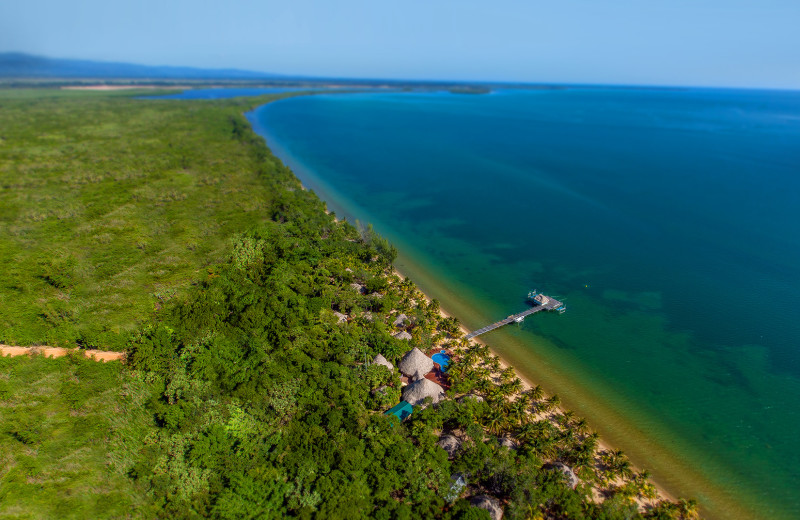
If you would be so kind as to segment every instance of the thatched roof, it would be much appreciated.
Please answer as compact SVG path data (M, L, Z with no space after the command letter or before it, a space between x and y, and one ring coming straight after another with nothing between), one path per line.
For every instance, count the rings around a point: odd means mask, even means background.
M559 471L563 473L569 486L574 489L578 484L579 480L572 469L568 466L562 463L558 462L553 465L553 469Z
M430 397L433 403L439 402L445 395L443 388L434 382L424 378L413 382L404 388L403 393L403 399L413 405L422 405L426 398Z
M415 347L404 355L398 366L401 372L409 378L419 372L424 375L433 370L434 366L433 360L427 356L421 351ZM407 334L410 340L410 336L407 332L404 331L394 336L400 339L407 339L399 336L401 334Z
M333 313L337 318L339 323L347 322L347 316L343 314L336 311L333 312Z
M454 457L457 452L461 447L462 442L456 437L450 434L441 436L438 442L438 446L445 450L448 454L450 458Z
M510 449L515 450L517 449L517 444L516 440L512 437L508 435L506 435L500 438L500 445L506 447Z
M406 331L402 331L393 335L395 338L403 340L408 340L412 339L412 336Z
M394 320L393 325L397 327L403 327L408 320L408 319L407 315L403 314L401 314Z
M481 495L471 498L470 504L474 507L480 508L488 511L492 520L501 520L503 516L503 510L499 502L496 498L485 495Z
M380 354L379 354L373 359L372 364L375 365L381 365L386 367L391 371L393 371L394 367L385 357Z

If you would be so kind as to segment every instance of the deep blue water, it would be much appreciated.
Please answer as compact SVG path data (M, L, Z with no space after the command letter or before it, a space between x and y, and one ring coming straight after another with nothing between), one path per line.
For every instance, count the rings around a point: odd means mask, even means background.
M484 338L525 374L561 396L613 443L619 445L670 489L695 495L712 516L747 516L748 507L781 518L800 517L800 452L795 444L800 428L800 92L711 90L650 90L599 88L497 92L471 96L441 93L318 95L275 102L250 114L256 130L266 136L269 146L340 215L372 223L401 248L400 267L473 329L523 309L527 290L538 288L563 299L570 309L563 315L534 316L519 328L508 327Z

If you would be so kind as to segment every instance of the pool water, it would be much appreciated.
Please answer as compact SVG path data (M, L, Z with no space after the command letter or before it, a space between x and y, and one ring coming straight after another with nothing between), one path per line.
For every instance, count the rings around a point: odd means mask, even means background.
M432 360L440 366L442 371L445 371L448 364L449 364L450 356L446 354L446 350L441 350L440 352L433 355Z

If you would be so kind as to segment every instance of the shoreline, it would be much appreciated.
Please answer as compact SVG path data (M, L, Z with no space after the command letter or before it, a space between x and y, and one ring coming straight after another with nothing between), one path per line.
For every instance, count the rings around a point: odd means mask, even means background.
M664 485L655 481L652 476L647 479L655 488L657 493L656 499L648 500L638 498L634 500L639 506L640 511L647 506L652 506L662 500L674 502L678 501L678 495L667 490ZM501 369L511 368L516 376L521 382L525 391L537 386L528 377L523 375L505 358L485 342L478 338L473 338L469 340L486 347L492 355L497 356L500 362ZM430 303L432 299L419 285L414 279L406 275L393 263L390 268L392 273L402 279L409 278L426 301ZM465 335L470 332L458 317L444 309L440 302L439 312L440 316L447 318L455 317L459 322L459 329ZM611 444L598 438L597 452L614 450ZM334 222L349 221L346 217L341 217L333 211ZM328 207L329 201L317 195L325 204L326 212L329 216L332 212ZM553 409L561 413L568 410L563 403ZM641 467L631 461L631 468L635 471L642 471ZM298 177L301 189L305 190L309 189ZM600 496L596 488L592 488L596 500ZM326 190L321 191L329 196Z
M627 447L625 451L634 469L646 468L652 472L648 480L657 490L659 497L668 500L683 496L699 498L703 516L710 518L759 518L764 511L759 506L755 495L750 495L751 490L731 486L731 474L723 473L727 468L718 464L702 464L704 454L692 446L681 446L679 450L673 449L672 437L659 437L647 429L651 424L634 421L620 409L614 408L618 403L609 397L615 397L613 387L602 396L592 392L569 372L564 372L558 364L562 359L557 357L549 362L547 356L536 357L537 366L515 366L522 354L517 353L518 341L503 331L504 337L491 352L501 360L504 367L510 367L522 383L530 387L537 379L553 393L558 393L562 400L559 410L576 410L590 422L604 438L597 450L618 446ZM460 287L451 287L441 283L441 273L431 272L426 264L415 259L419 251L398 236L390 241L404 252L392 268L402 278L404 272L413 273L412 279L420 292L430 300L429 295L438 294L437 298L447 309L445 316L463 316L476 328L481 325L474 320L480 312L464 298ZM280 142L257 120L254 109L248 118L278 160L287 164L299 179L298 173L304 177L304 188L312 189L341 218L355 223L357 214L375 224L383 236L389 238L378 221L354 207L347 197L328 186L304 165L300 159L281 147ZM564 392L554 392L553 388L564 383ZM721 470L728 481L714 478ZM489 348L487 343L479 338L474 338L475 342Z
M530 379L522 374L507 360L497 353L497 351L479 338L472 338L468 341L477 343L486 347L490 353L498 358L501 369L511 368L516 376L521 381L524 392L537 386ZM675 494L671 493L662 485L655 481L651 477L647 479L655 488L657 493L657 497L651 500L639 499L635 500L641 509L648 506L654 506L659 500L664 500L675 502L679 499ZM598 452L605 450L610 452L614 448L605 441L599 438L597 448ZM439 310L440 316L446 318L458 318L446 310L440 305ZM394 264L392 267L392 273L398 276L400 279L411 278L404 275ZM432 298L426 293L415 283L416 287L427 303L431 302ZM463 323L459 319L459 330L465 335L470 332ZM568 411L562 404L554 408L560 413ZM632 464L633 471L640 471L643 469ZM595 487L595 496L597 499L598 494ZM552 394L545 394L549 396Z

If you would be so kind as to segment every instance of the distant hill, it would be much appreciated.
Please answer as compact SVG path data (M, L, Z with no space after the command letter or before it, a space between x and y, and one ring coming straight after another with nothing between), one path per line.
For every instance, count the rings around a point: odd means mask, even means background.
M82 60L49 58L21 53L0 53L0 78L81 78L114 79L229 79L244 80L278 78L282 76L273 74L235 69L205 69L186 67L158 66L136 65L136 64Z

